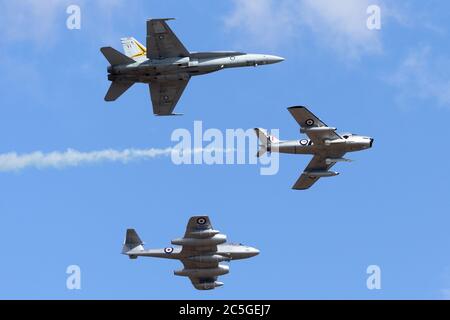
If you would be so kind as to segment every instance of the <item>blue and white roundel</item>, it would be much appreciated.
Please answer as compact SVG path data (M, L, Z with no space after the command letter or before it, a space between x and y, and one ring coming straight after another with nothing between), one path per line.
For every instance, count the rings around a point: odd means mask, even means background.
M164 252L168 254L172 253L173 252L173 248L172 247L168 247L164 249Z
M308 144L308 140L306 139L302 139L301 141L300 139L300 144L304 146Z
M206 219L204 218L198 218L197 221L198 224L202 225L206 223Z
M305 122L306 125L308 126L312 126L314 124L314 120L312 119L307 119Z

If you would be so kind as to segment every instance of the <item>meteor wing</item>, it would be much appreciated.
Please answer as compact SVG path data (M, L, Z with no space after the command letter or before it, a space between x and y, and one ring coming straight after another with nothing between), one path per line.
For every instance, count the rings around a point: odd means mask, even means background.
M186 228L184 239L194 239L198 240L195 245L191 245L183 244L181 253L188 255L197 255L205 253L213 253L217 251L217 245L211 245L209 241L205 241L203 245L201 240L208 240L219 232L215 230L212 227L210 220L208 216L195 216L190 218Z
M189 82L189 78L187 79L171 81L157 82L153 82L149 85L154 115L173 115L173 111L184 90Z
M186 257L180 260L184 264L184 269L196 270L196 273L188 276L192 284L196 289L203 290L213 289L218 286L222 285L222 283L217 282L218 276L213 274L211 271L217 269L220 261L207 260L203 261L200 260L202 256L210 256L217 252L217 246L209 244L203 245L201 244L202 240L206 242L218 232L212 228L210 220L208 216L193 216L188 222L184 238L198 239L197 244L193 245L183 244L181 254Z
M305 107L301 106L296 106L288 108L288 109L291 114L299 124L301 128L301 132L304 132L311 139L314 144L323 144L325 140L330 140L343 139L335 132L336 128L329 127L311 112Z
M167 20L174 20L169 18L170 19L152 19L147 21L147 38L146 42L147 50L147 58L152 59L159 59L171 57L186 57L190 55L188 51L166 23Z

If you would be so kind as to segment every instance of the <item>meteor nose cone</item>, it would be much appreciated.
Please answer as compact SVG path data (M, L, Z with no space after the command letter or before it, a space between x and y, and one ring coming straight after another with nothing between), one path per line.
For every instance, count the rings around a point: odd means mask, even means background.
M249 256L252 257L257 255L261 252L257 249L255 248L250 248L249 252Z

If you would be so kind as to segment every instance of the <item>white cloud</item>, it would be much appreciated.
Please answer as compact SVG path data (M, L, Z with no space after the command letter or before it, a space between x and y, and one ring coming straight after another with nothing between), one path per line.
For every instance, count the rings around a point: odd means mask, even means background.
M56 41L61 32L66 30L66 21L69 16L66 11L67 7L74 4L81 6L81 27L83 30L84 18L86 12L93 13L92 16L96 16L96 27L94 31L99 31L104 36L109 34L111 26L114 26L114 14L119 14L123 15L123 9L126 5L127 10L130 10L136 6L123 0L98 0L94 1L80 0L76 1L68 0L15 0L15 1L2 1L2 17L0 20L0 43L5 42L9 43L25 41L31 42L30 45L35 45L39 47L51 47Z
M55 152L45 153L38 151L26 154L18 154L14 152L8 153L0 154L0 172L17 171L27 168L58 168L73 167L88 164L92 164L106 162L118 162L125 163L136 160L146 160L155 158L161 156L168 156L172 153L172 148L160 149L151 148L149 149L128 149L120 150L108 149L96 151L82 152L76 150L70 149L64 152Z
M32 0L19 0L17 1L6 1L2 2L2 18L0 21L0 34L2 37L2 41L14 40L16 41L29 40L44 41L48 36L52 34L56 23L58 12L65 13L65 1L53 0L40 1Z
M225 22L226 28L237 29L247 35L248 40L267 46L277 46L284 42L288 43L294 40L303 33L312 31L320 44L333 49L343 56L353 58L365 53L378 53L382 51L382 45L379 31L368 29L366 23L368 17L367 8L374 2L367 0L276 0L234 0L234 7L232 12L226 17ZM383 18L383 8L381 13Z
M397 99L400 104L409 104L411 99L429 100L440 106L450 107L450 59L446 57L437 55L432 52L432 48L428 46L423 46L410 52L403 60L394 72L386 78L387 82L397 89Z

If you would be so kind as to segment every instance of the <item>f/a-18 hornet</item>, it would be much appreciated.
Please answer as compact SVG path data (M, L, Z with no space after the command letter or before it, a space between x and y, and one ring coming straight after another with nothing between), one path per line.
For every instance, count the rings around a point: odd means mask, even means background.
M329 170L336 162L345 162L352 161L343 157L348 152L364 150L372 147L374 139L370 137L347 133L337 134L336 128L328 126L318 118L305 107L301 106L295 106L288 109L291 114L301 127L299 132L307 134L308 139L304 139L288 141L280 141L275 137L269 134L263 129L259 128L255 128L256 133L261 143L257 156L261 156L266 152L275 152L295 154L310 154L314 155L312 159L292 188L301 190L310 188L320 177L329 177L338 175L340 173Z
M172 31L165 21L173 19L152 19L147 21L147 28L146 47L131 37L121 39L125 55L110 47L102 47L101 51L110 64L108 68L108 78L112 83L105 97L105 101L114 101L133 85L137 82L149 84L154 115L174 115L173 111L179 99L192 76L206 74L228 68L236 67L255 66L280 62L285 59L277 56L260 54L248 54L241 52L226 51L212 52L189 52Z
M229 266L220 263L232 260L245 259L258 255L260 251L255 248L239 244L226 243L227 239L226 235L222 234L217 230L213 229L210 220L208 216L195 216L190 218L183 238L175 239L170 242L174 245L182 246L180 247L167 247L163 249L155 249L145 250L141 240L134 229L128 229L127 231L122 253L129 256L132 260L140 256L145 257L154 257L180 260L183 264L184 268L173 273L176 275L189 277L194 287L199 290L209 290L223 285L223 283L217 281L218 277L229 273Z

